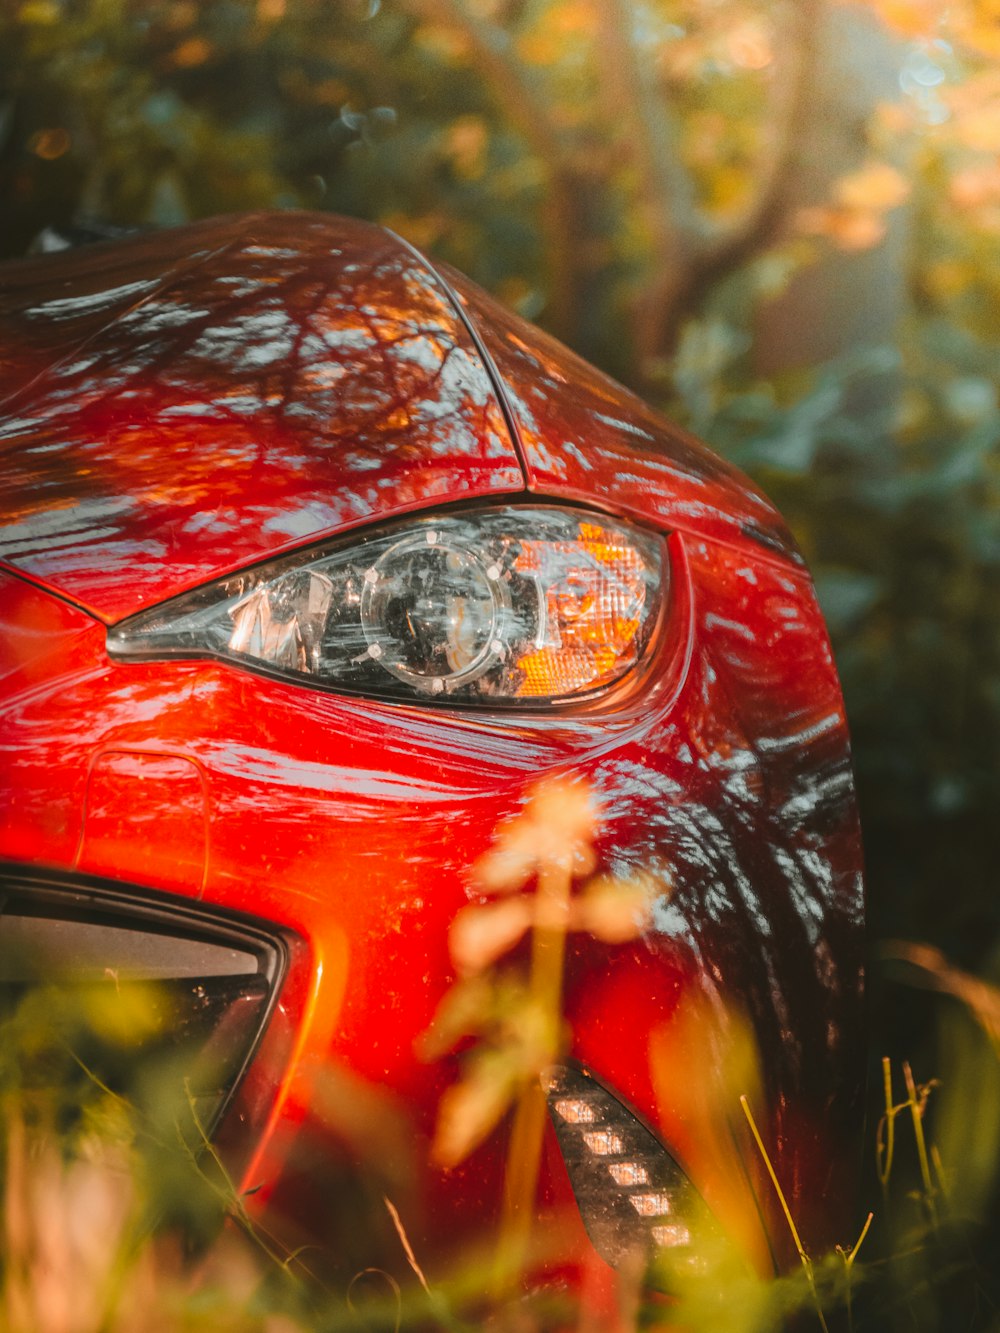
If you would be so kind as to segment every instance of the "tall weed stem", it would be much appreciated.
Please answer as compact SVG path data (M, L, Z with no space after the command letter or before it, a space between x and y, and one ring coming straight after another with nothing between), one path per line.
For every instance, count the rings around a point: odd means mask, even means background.
M509 1271L520 1272L526 1260L541 1160L546 1118L546 1097L539 1083L531 1081L523 1087L518 1097L507 1161L500 1249ZM537 883L537 912L532 933L529 993L550 1032L558 1033L561 1023L563 978L567 927L572 887L572 874L568 860L547 861L539 867Z
M741 1095L740 1102L746 1118L786 1219L793 1241L811 1291L820 1325L825 1333L829 1331L816 1285L813 1264L802 1242L785 1196L753 1115L746 1095Z

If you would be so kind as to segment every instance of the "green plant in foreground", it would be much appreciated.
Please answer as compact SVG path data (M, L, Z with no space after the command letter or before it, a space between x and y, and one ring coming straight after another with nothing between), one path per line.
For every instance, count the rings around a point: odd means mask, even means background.
M742 1107L800 1256L799 1271L768 1279L711 1218L691 1217L697 1263L661 1252L649 1266L621 1272L614 1311L575 1308L569 1297L525 1299L519 1276L542 1257L542 1239L531 1230L544 1112L538 1076L566 1047L561 985L569 931L624 941L642 929L653 888L645 882L620 883L598 875L592 847L598 817L585 786L568 780L532 795L474 871L483 896L456 915L450 945L460 975L427 1039L431 1057L469 1036L458 1080L444 1100L435 1153L456 1161L510 1112L514 1120L507 1207L498 1245L458 1253L448 1271L429 1275L389 1191L378 1194L399 1248L396 1275L372 1263L336 1287L310 1255L287 1256L255 1225L202 1130L167 1038L169 1021L147 990L114 984L66 994L50 987L26 988L0 1015L0 1179L0 1333L306 1333L358 1330L507 1328L539 1333L574 1328L623 1333L680 1328L696 1333L774 1333L787 1328L864 1333L956 1333L1000 1329L991 1200L997 1179L1000 1072L996 1038L1000 993L922 946L893 945L892 957L948 999L941 1080L916 1078L910 1063L883 1061L874 1171L878 1205L851 1243L816 1256L803 1247L767 1137L754 1116L761 1096L739 1024L732 1027L732 1049L690 1113ZM675 1068L691 1038L704 1033L703 1014L691 1011L689 1032L653 1033L650 1059Z
M222 1228L227 1215L238 1211L238 1203L210 1153L197 1160L191 1147L198 1125L181 1085L171 1105L159 1097L169 1060L162 1047L152 1056L164 1017L148 990L111 985L65 992L52 987L31 988L13 999L0 1021L0 1164L4 1202L0 1248L0 1327L6 1333L117 1333L140 1328L149 1333L239 1329L284 1333L294 1328L255 1317L250 1293L259 1285L258 1261L242 1232ZM107 1079L120 1083L122 1091L113 1090Z
M429 1058L439 1057L469 1035L478 1039L464 1061L462 1077L443 1096L434 1153L445 1166L459 1163L493 1128L511 1104L514 1108L499 1249L499 1287L524 1267L529 1257L531 1227L547 1112L541 1078L567 1047L562 998L567 933L577 930L614 944L637 937L648 922L652 899L651 884L642 878L627 882L594 873L598 809L587 785L567 778L547 782L530 793L522 812L499 829L495 845L474 868L474 883L491 901L462 908L452 924L449 947L460 978L442 1004L424 1047ZM527 964L511 963L509 955L526 936L530 942Z

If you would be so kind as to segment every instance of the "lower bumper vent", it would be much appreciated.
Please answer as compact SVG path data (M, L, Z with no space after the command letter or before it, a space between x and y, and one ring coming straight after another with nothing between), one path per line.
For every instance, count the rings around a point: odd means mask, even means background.
M191 1111L195 1132L211 1133L239 1083L268 1022L284 972L285 948L262 930L182 900L155 898L104 884L62 884L45 878L0 871L0 1001L9 1014L29 992L43 986L62 996L60 1013L79 1015L73 1039L83 1046L75 1055L95 1078L123 1095Z

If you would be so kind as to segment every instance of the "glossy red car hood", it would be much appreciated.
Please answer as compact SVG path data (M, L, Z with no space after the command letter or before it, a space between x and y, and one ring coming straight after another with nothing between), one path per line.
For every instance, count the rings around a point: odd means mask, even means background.
M435 503L525 491L588 500L738 545L748 542L796 560L793 544L774 508L735 471L552 340L498 306L457 274L445 279L418 253L382 228L321 214L279 213L220 219L7 265L0 272L0 560L110 621L248 564L374 519L384 519Z

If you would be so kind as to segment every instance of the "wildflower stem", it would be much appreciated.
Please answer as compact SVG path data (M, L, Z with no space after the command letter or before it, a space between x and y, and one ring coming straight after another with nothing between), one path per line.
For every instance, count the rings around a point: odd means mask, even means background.
M402 1245L408 1264L416 1276L421 1287L429 1298L432 1294L424 1273L417 1260L416 1256L404 1227L398 1210L387 1195L383 1195L383 1201Z
M741 1095L740 1102L784 1214L797 1252L811 1290L820 1324L825 1333L829 1331L816 1286L812 1263L799 1235L789 1206L745 1095Z
M884 1197L887 1193L888 1185L892 1169L895 1144L895 1112L893 1098L891 1060L884 1056L882 1061L884 1089L885 1112L879 1126L876 1149L877 1155L877 1170Z
M845 1295L847 1324L848 1328L853 1330L852 1277L852 1270L857 1255L867 1235L873 1220L874 1214L869 1212L858 1238L853 1247L849 1251L845 1251L839 1244L836 1248L844 1263L846 1282L846 1291Z
M874 1216L873 1212L869 1212L858 1239L853 1247L844 1257L847 1268L851 1268L872 1224Z
M933 1183L923 1125L923 1112L926 1101L926 1095L922 1098L918 1093L909 1063L904 1061L902 1066L908 1095L907 1104L910 1108L926 1205L932 1222L936 1225L938 1221L936 1202L936 1190Z

